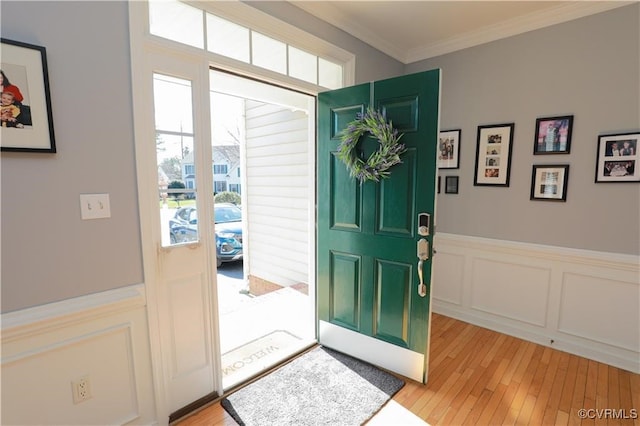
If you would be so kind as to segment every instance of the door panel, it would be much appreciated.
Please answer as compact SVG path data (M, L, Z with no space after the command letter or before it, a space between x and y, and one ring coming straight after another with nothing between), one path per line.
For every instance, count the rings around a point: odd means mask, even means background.
M414 238L415 217L412 213L415 209L413 195L415 191L417 173L416 154L416 149L409 149L402 156L403 163L393 167L393 179L382 180L379 185L380 191L377 207L377 234L399 237Z
M329 282L331 299L330 306L331 306L330 321L353 330L358 330L360 322L359 319L360 312L359 299L361 285L361 257L347 254L331 252L331 277Z
M331 187L329 203L331 214L330 225L331 223L331 229L349 231L361 231L362 194L360 185L349 177L349 173L335 153L332 153L330 160L330 183ZM335 200L350 199L354 201L348 205L343 205Z
M377 259L376 304L375 310L376 318L375 337L403 347L409 347L409 318L411 294L411 278L413 274L413 265L386 261Z
M417 241L425 237L431 247L433 235L418 236L418 212L434 215L439 91L439 70L375 82L320 94L318 110L318 310L320 342L421 381L425 380L429 323L431 259L424 261L422 270L428 298L418 294ZM370 105L381 112L403 136L400 141L408 149L402 156L402 163L393 167L390 178L379 181L361 183L350 176L337 154L342 130ZM378 149L379 141L365 134L356 148L365 159Z

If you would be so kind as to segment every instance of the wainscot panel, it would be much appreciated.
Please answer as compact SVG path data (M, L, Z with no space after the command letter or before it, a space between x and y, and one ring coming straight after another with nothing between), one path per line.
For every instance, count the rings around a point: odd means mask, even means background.
M63 424L68 425L111 424L155 424L155 410L144 289L141 284L2 315L2 424ZM84 381L85 385L74 396L74 383Z
M434 312L450 316L461 320L628 370L640 374L640 256L590 251L440 233L436 235L432 295Z

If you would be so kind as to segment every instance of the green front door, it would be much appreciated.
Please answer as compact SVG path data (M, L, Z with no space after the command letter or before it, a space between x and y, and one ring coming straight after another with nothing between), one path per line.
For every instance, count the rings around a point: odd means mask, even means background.
M430 283L437 166L436 161L440 76L439 69L360 85L318 94L318 165L317 294L320 343L420 381L426 381L431 289ZM380 111L403 136L400 141L407 147L400 164L392 167L390 177L379 182L360 182L351 176L337 154L341 131L369 107ZM378 148L378 140L364 136L357 146L365 159ZM420 239L423 248L428 247L421 263L422 278L427 292L419 292L418 247ZM429 215L428 236L425 227L419 231L421 213Z

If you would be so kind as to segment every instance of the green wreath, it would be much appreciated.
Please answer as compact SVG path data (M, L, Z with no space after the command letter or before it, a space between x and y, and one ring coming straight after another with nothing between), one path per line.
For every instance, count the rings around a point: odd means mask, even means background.
M357 178L362 184L365 180L378 182L381 178L389 178L391 167L402 162L400 155L406 151L405 145L398 143L403 134L398 135L391 122L387 122L385 118L379 111L375 111L369 108L365 114L359 113L356 120L352 121L342 133L341 142L338 148L338 156L344 163L349 171L351 176ZM360 139L366 133L379 140L379 148L365 161L357 155L355 148Z

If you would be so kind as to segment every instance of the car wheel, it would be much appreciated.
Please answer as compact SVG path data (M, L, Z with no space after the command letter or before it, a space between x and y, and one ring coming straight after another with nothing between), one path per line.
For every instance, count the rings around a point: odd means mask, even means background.
M220 266L221 268L222 262L219 258L216 258L217 264L218 269Z

